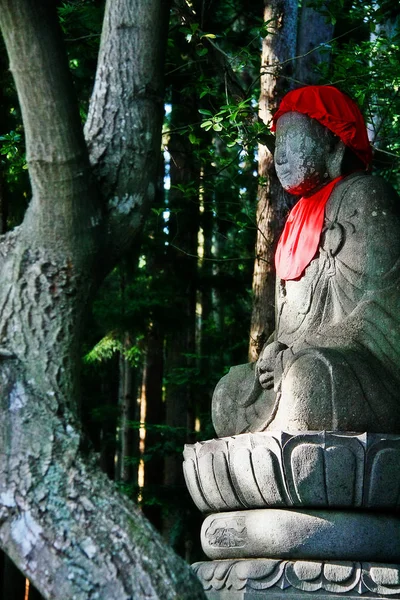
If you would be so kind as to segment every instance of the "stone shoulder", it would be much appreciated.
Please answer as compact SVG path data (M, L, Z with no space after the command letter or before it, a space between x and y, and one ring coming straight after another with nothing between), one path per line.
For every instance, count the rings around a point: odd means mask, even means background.
M335 198L333 198L341 203L340 212L348 212L348 208L355 209L366 216L377 217L373 212L385 210L394 215L400 218L400 198L392 186L380 176L368 174L353 174L342 181L337 187L334 194Z
M341 182L335 189L328 203L326 214L327 220L339 224L344 237L340 254L341 259L352 269L356 272L365 275L370 281L367 287L377 285L379 280L393 269L400 259L400 199L393 187L382 178L378 176L366 174L353 174Z

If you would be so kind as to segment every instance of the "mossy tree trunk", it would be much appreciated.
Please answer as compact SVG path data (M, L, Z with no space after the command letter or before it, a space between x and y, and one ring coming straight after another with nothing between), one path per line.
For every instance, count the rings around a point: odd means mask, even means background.
M87 306L98 283L132 241L145 216L154 189L163 107L161 78L167 8L163 0L111 0L107 2L96 81L84 140L53 3L45 0L0 0L0 20L23 115L29 169L33 196L22 225L0 237L0 537L0 545L45 598L65 600L149 598L164 600L175 598L203 598L203 594L189 568L170 551L134 505L121 495L85 452L78 419L80 342Z

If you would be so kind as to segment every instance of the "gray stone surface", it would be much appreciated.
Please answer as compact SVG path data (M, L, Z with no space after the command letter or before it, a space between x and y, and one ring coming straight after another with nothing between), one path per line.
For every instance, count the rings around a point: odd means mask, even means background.
M246 558L276 558L374 561L400 563L400 517L370 512L319 510L258 509L236 511L209 515L203 522L201 533L201 542L204 553L211 559Z
M261 559L252 559L248 560L226 560L195 563L193 568L202 583L207 596L211 600L288 600L295 598L321 600L343 597L357 600L375 598L379 595L382 600L400 598L400 565L393 564L349 562L341 561L292 561Z
M208 512L273 507L312 507L384 509L399 510L400 503L400 436L385 434L355 434L335 432L304 432L296 434L281 432L262 432L245 434L187 445L184 452L184 470L187 486L195 503L202 512Z
M218 436L230 436L248 431L279 430L293 431L316 430L360 431L400 433L400 201L395 192L382 179L358 172L347 176L336 186L326 206L324 227L317 254L299 279L288 281L278 280L276 291L276 330L274 340L264 348L256 365L242 365L235 367L218 383L213 400L213 420ZM287 113L278 120L275 161L278 175L285 188L311 192L338 175L342 169L343 145L333 143L324 127L312 119L297 113Z

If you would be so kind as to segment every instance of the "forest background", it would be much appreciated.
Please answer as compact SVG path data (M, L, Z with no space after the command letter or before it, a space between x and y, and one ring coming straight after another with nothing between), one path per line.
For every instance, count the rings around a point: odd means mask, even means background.
M81 413L84 428L104 471L134 500L171 545L190 562L200 559L199 539L200 517L185 489L181 468L183 444L214 437L210 413L212 391L220 377L233 365L255 358L273 329L274 283L272 256L278 234L293 200L282 192L275 178L271 156L273 141L269 132L269 119L285 91L308 83L333 84L356 99L365 116L375 152L373 169L399 188L400 156L400 53L399 8L391 1L336 0L298 4L295 0L175 0L171 5L167 53L165 63L165 116L156 195L139 241L107 277L96 296L82 346L83 398ZM25 158L24 135L19 107L3 44L0 53L0 231L4 234L22 221L31 194ZM89 100L94 80L104 7L102 0L74 0L57 4L71 70L79 100L82 123L86 121Z

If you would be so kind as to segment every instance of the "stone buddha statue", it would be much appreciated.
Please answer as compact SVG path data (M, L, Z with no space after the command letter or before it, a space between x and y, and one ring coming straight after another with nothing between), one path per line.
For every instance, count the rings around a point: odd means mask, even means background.
M368 173L371 152L363 119L356 103L332 86L308 86L289 93L284 99L274 118L276 134L275 164L278 177L285 191L301 197L290 214L278 245L276 256L276 330L263 349L257 362L235 367L217 384L213 399L213 421L218 437L268 430L303 431L312 430L359 431L400 433L400 198L385 181Z

